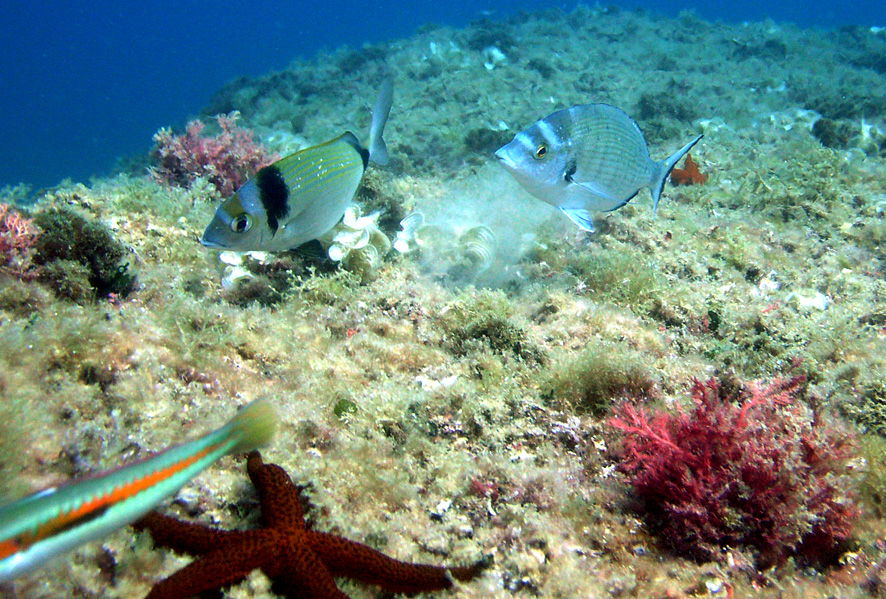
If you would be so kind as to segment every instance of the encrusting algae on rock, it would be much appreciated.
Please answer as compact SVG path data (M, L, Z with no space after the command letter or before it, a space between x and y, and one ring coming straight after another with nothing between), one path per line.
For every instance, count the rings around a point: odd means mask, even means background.
M671 182L675 185L691 185L704 184L709 176L700 172L698 166L692 158L691 154L687 154L683 169L675 168L671 171L670 178Z
M338 50L265 76L230 83L201 117L240 110L241 121L270 152L290 153L368 119L367 103L387 73L397 81L397 107L384 135L391 143L390 164L369 172L339 242L237 259L248 274L226 290L216 253L200 248L196 239L223 197L203 175L187 185L163 185L141 172L43 191L21 218L68 210L104 229L138 283L126 296L95 293L87 260L71 256L53 262L70 276L50 280L7 269L0 273L0 488L8 499L151 455L193 432L221 427L235 404L265 397L277 406L280 434L262 455L291 473L310 505L311 526L411 563L472 564L489 555L484 573L437 594L451 599L541 597L864 597L883 592L883 374L886 369L883 302L884 160L876 153L824 146L811 130L817 116L881 126L884 83L870 67L882 39L855 28L826 33L769 23L713 24L687 13L670 20L630 11L581 7L570 13L523 14L506 22L480 21L462 30L432 26L397 44ZM489 152L547 113L591 102L619 105L638 118L653 156L663 156L704 132L703 185L666 186L667 208L655 218L635 201L597 219L595 236L581 235L554 208L532 199ZM774 546L759 541L769 528L763 516L735 523L754 503L710 497L699 520L704 542L662 532L663 513L637 477L668 483L663 467L651 472L627 468L629 433L607 423L627 405L646 414L653 433L687 421L697 443L726 455L714 482L756 458L704 440L742 431L708 427L686 389L693 379L720 381L713 413L735 416L753 383L803 375L807 380L790 405L748 408L746 427L799 468L774 474L790 518ZM187 563L128 528L83 546L39 572L14 579L0 592L24 597L139 597ZM221 530L256 529L257 500L237 458L224 458L160 509L173 519ZM815 559L785 557L786 547L827 513L860 509L855 527ZM368 278L329 258L362 249L371 223L394 244ZM233 597L275 597L272 579L254 570L228 591ZM379 590L343 578L339 590L351 599L370 599ZM486 69L490 45L509 57ZM80 294L55 293L61 279ZM14 205L12 190L0 192L0 203ZM558 52L550 53L551 31L557 31ZM857 434L858 446L839 443Z

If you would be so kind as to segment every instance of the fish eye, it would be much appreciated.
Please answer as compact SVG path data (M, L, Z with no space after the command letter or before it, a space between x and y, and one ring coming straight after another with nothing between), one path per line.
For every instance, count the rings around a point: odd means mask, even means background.
M230 226L232 230L237 233L244 233L251 229L252 223L252 218L247 214L240 214L232 219Z
M539 160L543 159L547 153L547 148L545 144L540 144L535 152L534 157Z

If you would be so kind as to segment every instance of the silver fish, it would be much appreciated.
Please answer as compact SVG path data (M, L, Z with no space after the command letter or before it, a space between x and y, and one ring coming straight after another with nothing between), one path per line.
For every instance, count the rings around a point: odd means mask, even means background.
M391 80L386 80L381 89L373 111L368 148L363 147L354 134L349 131L327 142L301 150L261 169L234 194L220 205L199 242L210 248L241 251L279 251L291 249L317 238L330 230L342 217L354 196L370 159L377 164L386 164L388 160L387 150L382 134L392 103L393 86Z
M663 187L673 167L703 136L698 136L663 162L651 160L646 142L638 125L622 109L606 104L576 105L553 113L516 135L512 141L494 153L500 162L530 194L558 208L577 225L587 231L593 232L593 212L615 210L625 205L644 187L648 187L652 196L655 214Z

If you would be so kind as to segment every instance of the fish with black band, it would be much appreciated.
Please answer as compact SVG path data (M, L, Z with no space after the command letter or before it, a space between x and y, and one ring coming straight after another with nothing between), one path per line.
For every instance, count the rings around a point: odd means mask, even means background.
M341 218L352 200L370 160L383 166L388 160L388 151L382 135L392 104L393 84L388 78L382 85L373 111L368 146L364 147L353 133L347 132L327 142L298 151L262 169L219 206L200 240L204 246L214 249L241 251L281 251L295 248L328 232Z

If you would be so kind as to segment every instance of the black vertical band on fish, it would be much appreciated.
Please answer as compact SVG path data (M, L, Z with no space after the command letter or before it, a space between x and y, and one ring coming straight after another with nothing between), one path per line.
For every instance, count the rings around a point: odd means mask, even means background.
M353 133L347 132L326 142L297 151L260 170L254 178L248 181L219 207L200 240L203 245L210 248L240 251L282 251L295 248L328 233L342 217L352 200L370 160L381 165L388 161L387 148L382 135L392 104L393 84L389 78L382 83L373 112L368 144L364 147Z
M255 178L256 184L259 190L259 198L267 216L267 222L272 234L276 234L279 227L279 221L289 213L289 191L286 183L279 169L274 164L260 169Z

